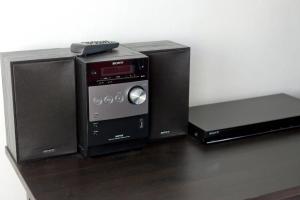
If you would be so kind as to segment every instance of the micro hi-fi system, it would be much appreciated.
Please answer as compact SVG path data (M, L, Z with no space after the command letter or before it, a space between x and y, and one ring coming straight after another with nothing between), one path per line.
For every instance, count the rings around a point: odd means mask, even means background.
M143 147L148 136L148 100L149 96L148 81L149 76L148 69L148 57L142 54L120 46L120 47L110 52L87 57L80 57L76 58L77 85L78 120L79 150L86 156L93 156Z
M119 42L107 41L93 41L72 44L70 48L52 49L2 53L2 70L7 136L7 146L11 154L17 162L80 152L85 156L94 156L141 148L148 142L187 134L188 120L189 85L189 59L190 51L189 47L169 41L145 42L119 45Z
M205 143L214 143L287 129L296 127L300 127L300 100L283 94L237 101L206 105L189 108L189 101L190 47L169 41L144 42L121 44L111 41L93 41L72 44L71 48L51 49L2 53L1 61L6 127L7 148L12 157L18 162L80 152L86 157L101 155L142 148L146 143L186 135L188 131L195 139Z

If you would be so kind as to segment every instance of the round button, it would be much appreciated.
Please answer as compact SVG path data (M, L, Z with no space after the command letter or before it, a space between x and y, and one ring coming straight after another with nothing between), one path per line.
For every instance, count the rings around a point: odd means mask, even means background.
M113 97L111 96L106 96L104 99L104 103L109 104L113 103Z
M100 98L99 98L94 97L93 100L94 104L99 105L103 104L102 103L102 99Z
M124 100L124 95L123 97L122 93L118 93L115 97L115 101L120 102L118 103L122 103Z
M137 86L133 87L129 92L129 95L128 96L129 100L132 104L139 105L145 102L147 98L147 96L145 90L143 88L139 86Z

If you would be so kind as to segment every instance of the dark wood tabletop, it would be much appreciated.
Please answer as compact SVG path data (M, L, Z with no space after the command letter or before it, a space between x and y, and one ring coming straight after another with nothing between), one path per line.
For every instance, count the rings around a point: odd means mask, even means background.
M275 192L264 195L255 198L247 199L250 200L299 200L300 198L300 188L299 186L297 187L291 188Z
M276 199L281 200L286 199L293 200L299 198L300 188L295 187L300 185L300 129L282 132L223 143L210 145L199 144L188 136L149 144L144 149L123 153L86 159L78 154L18 164L13 161L7 151L7 154L15 168L30 198L38 200L120 200L193 200L197 199L206 200L235 200L256 198L261 200Z

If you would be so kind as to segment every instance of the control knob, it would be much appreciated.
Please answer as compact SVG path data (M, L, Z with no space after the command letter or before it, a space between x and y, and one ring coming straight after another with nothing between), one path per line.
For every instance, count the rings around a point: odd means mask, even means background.
M140 86L136 86L132 88L131 88L128 95L128 98L131 103L137 105L141 104L145 102L147 97L145 90L141 87Z

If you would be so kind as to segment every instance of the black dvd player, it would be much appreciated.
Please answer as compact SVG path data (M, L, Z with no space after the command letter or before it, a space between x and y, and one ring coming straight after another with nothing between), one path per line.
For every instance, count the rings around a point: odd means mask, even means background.
M260 97L234 101L212 104L191 107L189 111L189 134L202 142L209 144L219 142L251 136L263 134L297 127L300 127L300 100L291 96L284 94L273 95Z

